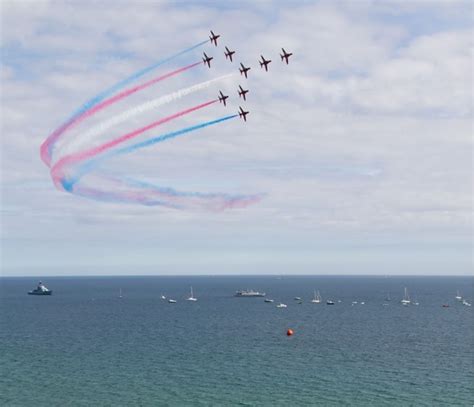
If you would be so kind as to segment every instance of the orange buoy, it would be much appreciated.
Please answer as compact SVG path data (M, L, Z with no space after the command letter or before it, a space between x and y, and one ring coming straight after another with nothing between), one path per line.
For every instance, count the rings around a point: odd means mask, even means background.
M287 336L292 336L294 333L295 332L291 329L288 329L287 332Z

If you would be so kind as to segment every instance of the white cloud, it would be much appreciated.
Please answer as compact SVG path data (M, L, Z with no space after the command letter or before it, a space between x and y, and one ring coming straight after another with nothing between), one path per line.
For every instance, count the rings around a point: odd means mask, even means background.
M465 236L472 221L472 159L468 153L472 147L472 28L451 26L438 31L413 34L413 27L401 18L408 13L433 12L426 4L412 5L391 21L382 17L396 12L379 2L362 4L325 2L314 5L286 6L276 3L221 10L210 6L183 7L150 2L108 8L107 3L40 2L37 7L26 7L24 2L7 2L2 11L2 42L7 52L2 72L2 153L3 205L9 209L1 216L10 239L46 239L52 235L85 245L90 237L114 241L120 233L135 233L163 241L168 233L175 245L182 236L189 235L190 246L226 242L231 248L237 236L253 235L250 243L280 240L288 243L307 239L319 241L329 234L337 241L347 235L367 234L375 239L384 233L401 240L408 234L423 236L429 231L443 240L447 236ZM237 121L112 161L108 167L184 190L244 192L267 192L266 198L255 207L218 214L190 213L89 201L54 191L46 169L38 157L39 146L46 136L85 100L134 71L205 37L209 27L223 34L220 48L208 47L216 62L213 69L199 71L153 88L81 126L72 135L138 103L229 71L241 61L252 64L250 79L236 81L250 86L249 101L245 104L251 111L247 126ZM117 128L116 135L216 95L216 88ZM180 127L233 111L240 104L233 85L226 87L232 98L230 109L204 110L179 122ZM230 66L221 54L225 43L236 49L237 62ZM260 70L256 61L261 52L273 60L268 75ZM281 45L295 53L289 66L280 63L278 53ZM443 19L458 22L459 12ZM159 131L174 130L174 123Z

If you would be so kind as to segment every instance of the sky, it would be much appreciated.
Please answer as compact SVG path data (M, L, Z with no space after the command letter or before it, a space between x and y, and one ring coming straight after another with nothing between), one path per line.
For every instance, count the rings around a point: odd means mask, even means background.
M473 271L473 8L470 1L200 1L7 1L1 1L1 275L6 276L91 275L291 274L470 275ZM140 79L144 81L200 60L203 51L214 57L212 69L202 66L153 86L83 122L67 136L78 150L95 146L100 140L84 140L84 132L124 111L172 92L229 74L203 90L119 124L103 137L115 137L181 110L214 99L219 89L230 95L227 108L217 103L145 133L140 140L235 113L242 102L235 93L238 83L251 90L243 107L250 111L247 124L238 118L107 161L101 171L181 191L260 196L258 202L242 207L217 210L192 206L183 208L92 200L57 189L38 152L43 141L89 99L140 69L207 39L210 29L222 35L217 48L209 43L160 67ZM247 81L237 73L239 61L252 67ZM267 74L257 64L260 53L272 60ZM293 52L289 66L280 62L280 47ZM237 51L233 64L224 58L224 44ZM91 174L84 182L99 182Z

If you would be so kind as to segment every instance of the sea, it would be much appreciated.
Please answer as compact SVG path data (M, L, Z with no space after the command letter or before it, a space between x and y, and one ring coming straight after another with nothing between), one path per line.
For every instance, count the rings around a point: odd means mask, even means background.
M42 282L54 292L52 296L29 296L26 292L36 287L37 278L0 278L0 405L6 406L399 406L472 406L474 402L474 309L455 300L457 290L472 304L474 277L272 276L186 276L179 277L147 276L138 277L45 277ZM233 296L236 290L248 288L265 292L275 303L265 303L262 298L240 298ZM405 286L416 305L401 306ZM324 303L311 304L314 289L320 291ZM186 301L192 286L198 302ZM177 301L174 305L160 299L161 294ZM334 300L335 305L325 305L328 299ZM281 301L288 308L276 308ZM302 297L301 305L294 297ZM288 337L287 329L295 333Z

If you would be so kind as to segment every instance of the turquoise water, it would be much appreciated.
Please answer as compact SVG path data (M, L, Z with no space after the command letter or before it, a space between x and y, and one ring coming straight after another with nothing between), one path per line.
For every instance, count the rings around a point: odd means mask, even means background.
M37 280L30 278L1 278L0 357L0 404L8 406L207 406L211 405L278 406L309 405L326 406L471 406L474 402L474 350L473 307L463 306L454 299L457 289L472 303L474 279L438 277L111 277L49 278L42 280L54 292L51 297L27 296L26 292L35 287ZM235 298L232 293L241 288L252 288L265 291L276 303L267 305L261 298ZM313 289L319 290L324 298L337 300L334 306L310 304ZM399 304L405 285L421 305L404 307ZM185 301L191 284L199 300L195 303ZM162 294L178 299L178 304L170 304L158 298ZM288 309L276 309L279 300L288 304ZM388 291L392 299L387 306L382 306ZM288 327L296 331L292 337L285 336ZM293 300L300 295L305 301L300 305ZM352 301L365 301L365 305L352 305ZM441 308L442 303L450 303L450 308ZM121 287L124 298L117 298Z

